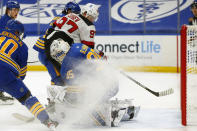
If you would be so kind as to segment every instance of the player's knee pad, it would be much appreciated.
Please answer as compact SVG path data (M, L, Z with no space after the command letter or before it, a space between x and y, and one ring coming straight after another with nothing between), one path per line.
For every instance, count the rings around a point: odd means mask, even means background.
M45 109L42 105L38 100L36 97L30 96L32 97L30 97L25 101L25 105L35 117L37 117L42 123L47 120L49 119L49 117Z

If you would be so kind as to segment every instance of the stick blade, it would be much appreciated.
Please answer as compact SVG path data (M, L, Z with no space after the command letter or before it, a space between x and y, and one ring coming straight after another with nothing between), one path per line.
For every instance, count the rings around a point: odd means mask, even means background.
M13 113L12 116L17 119L28 123L29 122L33 121L35 118L34 117L30 117L17 113Z
M173 88L170 88L170 89L160 92L159 93L159 97L162 96L164 96L169 95L174 93L174 92Z

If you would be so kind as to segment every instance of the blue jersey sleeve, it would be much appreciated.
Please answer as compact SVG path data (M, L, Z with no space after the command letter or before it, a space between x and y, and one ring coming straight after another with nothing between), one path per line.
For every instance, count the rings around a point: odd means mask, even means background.
M24 45L23 43L22 48L21 46L19 53L18 51L18 56L17 63L19 64L20 68L20 74L19 75L22 80L25 78L27 70L27 66L28 54L28 48L25 43Z
M46 27L46 31L44 35L39 37L39 38L34 45L33 48L34 49L39 52L44 53L45 51L45 37L49 28L53 28L53 23L58 19L64 15L62 14L61 14L57 16L53 18L53 19Z
M34 45L33 48L34 49L39 52L44 53L45 47L45 35L44 35L40 37L39 38Z

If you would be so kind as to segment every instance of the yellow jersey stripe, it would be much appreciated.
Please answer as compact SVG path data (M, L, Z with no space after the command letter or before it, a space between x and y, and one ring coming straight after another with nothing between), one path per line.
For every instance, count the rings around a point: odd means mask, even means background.
M45 44L40 42L41 41L38 41L35 43L41 46L45 46Z
M20 72L20 66L14 61L10 58L7 57L0 53L0 59L5 62L12 66L13 67L19 72Z
M27 74L25 73L21 74L19 75L21 76L25 76Z
M36 118L38 114L44 110L46 109L44 108L42 108L38 110L35 114Z
M40 41L39 42L44 44L46 42L43 40L39 39L36 41Z
M30 109L30 112L32 112L36 106L40 105L40 102L36 102Z
M54 67L54 69L56 73L57 76L60 76L60 72Z
M22 70L27 69L27 66L26 66L22 68L20 69Z
M35 106L37 107L33 109L32 114L36 115L34 114L40 109L44 107L40 104L41 105Z
M40 46L36 44L34 45L38 47L38 48L45 49L45 47Z
M26 74L26 70L25 72L20 72L20 75L25 74Z
M26 73L27 69L27 65L26 68L23 69L19 72L22 73Z

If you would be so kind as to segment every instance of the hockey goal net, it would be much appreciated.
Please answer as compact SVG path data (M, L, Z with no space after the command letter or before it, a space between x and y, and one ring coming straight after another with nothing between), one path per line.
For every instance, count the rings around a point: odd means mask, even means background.
M183 25L181 31L181 102L182 120L182 124L185 125L197 125L197 26L193 26Z

